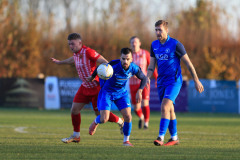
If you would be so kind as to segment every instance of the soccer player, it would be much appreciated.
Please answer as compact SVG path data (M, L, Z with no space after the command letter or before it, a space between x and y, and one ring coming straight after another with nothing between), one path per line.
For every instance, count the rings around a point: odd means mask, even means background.
M129 139L132 127L131 105L126 88L126 84L128 79L134 75L139 78L141 82L136 95L136 101L139 103L142 99L142 92L145 85L147 81L147 77L142 72L140 67L133 63L132 62L132 52L130 48L121 48L121 55L120 60L114 60L109 63L113 68L114 72L113 76L109 79L101 83L101 90L99 94L98 101L98 108L100 111L100 113L92 123L89 128L89 134L92 135L94 134L98 125L99 124L107 122L109 118L109 115L112 103L116 103L115 104L123 116L124 120L124 124L123 129L124 136L123 145L126 146L133 146L129 141ZM92 80L97 75L96 70L92 76Z
M80 112L83 108L84 106L90 102L92 102L93 107L93 111L94 109L96 115L99 115L99 112L97 108L97 100L98 94L100 90L100 86L98 77L96 77L94 81L91 82L87 81L87 77L91 76L96 67L96 62L100 63L107 63L108 61L102 56L94 50L90 48L83 45L82 42L80 34L76 33L72 33L68 35L68 44L70 48L73 53L73 56L67 59L61 61L54 58L51 58L54 63L59 64L70 64L74 63L80 79L82 80L82 83L73 100L71 111L71 116L73 128L73 134L68 138L64 138L63 137L62 142L66 143L75 142L80 142L80 132L81 116ZM112 113L110 113L109 121L118 123L120 127L120 131L123 126L123 122L122 119Z
M168 34L168 21L160 20L155 23L155 31L157 40L153 41L151 45L151 54L150 63L147 74L148 79L148 83L150 83L150 78L154 70L156 62L158 67L158 73L157 84L159 97L161 105L161 116L159 133L158 138L153 143L158 146L167 145L165 146L175 145L179 144L179 141L177 133L177 123L176 116L174 110L174 106L175 100L178 95L182 85L182 79L180 61L181 59L185 63L193 78L195 85L196 90L200 93L204 91L204 88L202 84L199 80L196 72L194 67L189 58L184 47L178 40L171 38ZM164 137L168 128L171 136L168 142L164 144Z
M136 94L138 89L140 85L140 80L134 76L129 79L129 84L131 96L131 101L133 105L134 111L139 118L139 121L138 126L140 130L144 126L144 129L148 129L149 124L150 112L149 101L150 87L147 88L147 87L144 88L142 94L142 102L137 103L136 100ZM133 62L139 66L142 70L145 75L147 75L147 68L150 63L150 53L146 50L140 48L141 44L140 39L136 36L134 36L130 38L130 45L133 52ZM157 80L157 70L155 69L153 74L156 80ZM142 104L142 109L141 107ZM143 123L144 120L144 124Z

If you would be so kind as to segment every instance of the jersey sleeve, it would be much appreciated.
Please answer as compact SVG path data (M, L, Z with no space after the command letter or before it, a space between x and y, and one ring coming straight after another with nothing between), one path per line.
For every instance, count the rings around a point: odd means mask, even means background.
M155 55L153 51L152 45L151 44L150 52L150 56L155 58Z
M183 45L181 44L183 43L178 42L176 46L176 55L180 58L187 53L186 52L186 51Z
M86 54L89 59L93 61L97 61L97 60L101 55L94 50L89 48L86 50L86 53L88 54Z
M143 89L145 86L147 82L147 78L142 71L140 67L139 66L136 74L135 74L137 78L141 80L139 89Z

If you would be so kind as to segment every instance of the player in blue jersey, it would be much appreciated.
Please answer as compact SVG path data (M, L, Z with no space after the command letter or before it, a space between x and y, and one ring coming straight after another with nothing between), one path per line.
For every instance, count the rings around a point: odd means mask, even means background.
M177 125L176 116L174 110L174 106L175 100L178 95L182 85L182 76L181 72L180 59L185 63L193 78L195 85L196 90L200 93L204 91L204 88L202 84L199 80L196 72L194 67L189 58L184 47L178 40L171 38L168 34L168 21L160 20L155 23L155 32L158 40L153 41L151 45L151 53L150 63L147 74L148 79L148 83L150 83L150 79L149 79L152 75L157 62L158 70L158 76L157 81L158 93L161 105L161 117L159 133L158 138L153 143L158 146L166 145L166 146L179 144L179 141L177 133ZM168 142L164 144L164 137L166 132L168 128L171 135L171 137Z
M100 80L101 89L98 96L98 108L100 112L100 115L96 117L96 118L92 123L89 128L89 134L92 135L95 133L98 124L104 123L108 121L111 107L112 103L116 103L115 104L121 113L124 119L124 123L123 130L124 135L123 146L133 146L129 141L129 139L132 127L131 103L126 88L126 84L128 79L134 75L141 80L140 86L137 92L136 97L136 101L139 103L142 99L142 92L145 85L147 81L147 77L143 73L140 67L133 63L132 62L132 50L128 48L121 48L121 55L120 60L114 60L108 63L113 67L114 73L112 77L106 81ZM94 79L97 74L96 70L95 70L90 80Z

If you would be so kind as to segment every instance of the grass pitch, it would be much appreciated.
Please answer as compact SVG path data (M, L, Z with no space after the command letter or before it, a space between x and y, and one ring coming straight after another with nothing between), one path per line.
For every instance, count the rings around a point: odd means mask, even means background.
M148 130L139 130L137 126L139 121L137 117L133 112L133 127L130 140L134 147L126 147L122 146L123 135L121 135L117 124L111 123L101 124L97 129L95 135L91 136L88 133L88 129L95 116L93 111L82 111L81 138L80 144L73 143L67 144L62 143L60 139L70 136L72 133L71 119L69 110L48 111L44 110L24 109L12 109L0 108L0 160L25 159L62 159L67 160L80 159L84 159L88 160L93 159L132 159L137 159L186 160L240 160L240 115L232 114L177 113L178 127L178 133L180 141L180 145L176 146L156 146L152 143L158 136L160 113L156 112L151 112L150 122L150 126ZM169 133L166 134L165 141L169 139ZM120 116L119 112L113 112L115 113Z

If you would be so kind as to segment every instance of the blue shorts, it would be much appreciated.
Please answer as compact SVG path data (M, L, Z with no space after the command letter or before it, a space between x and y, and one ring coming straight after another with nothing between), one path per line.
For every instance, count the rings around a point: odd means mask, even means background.
M131 107L131 104L130 99L128 95L129 94L123 94L123 96L119 97L116 99L115 98L111 93L101 90L100 91L98 97L98 99L97 104L99 112L101 110L111 110L111 107L113 103L117 106L118 110L120 111L125 108L130 107Z
M177 97L179 93L182 86L182 83L178 82L171 84L167 86L158 86L158 92L160 103L161 105L163 98L167 98L171 100L175 105L175 100Z

